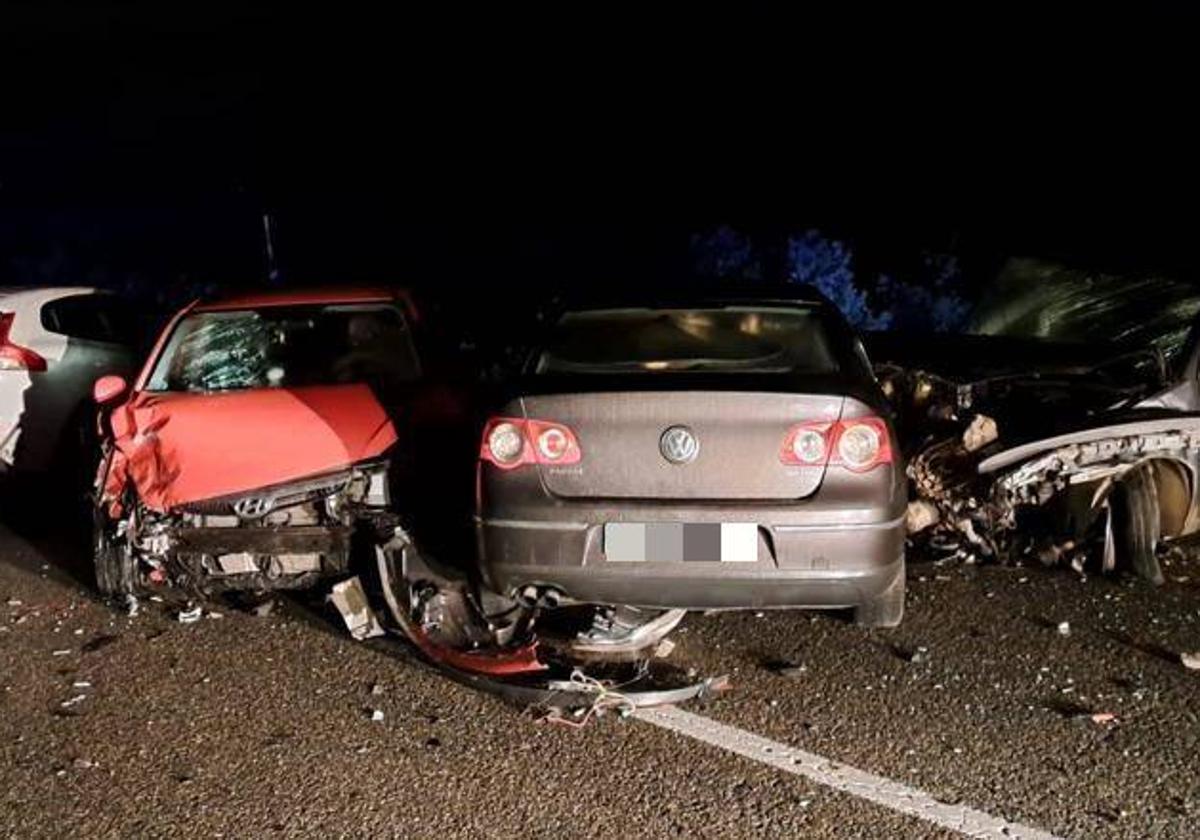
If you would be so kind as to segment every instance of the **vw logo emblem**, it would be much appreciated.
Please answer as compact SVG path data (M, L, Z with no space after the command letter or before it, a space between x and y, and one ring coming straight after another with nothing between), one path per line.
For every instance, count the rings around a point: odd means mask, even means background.
M234 512L243 519L257 519L271 512L274 506L274 499L267 497L248 497L238 500L233 506Z
M694 460L699 450L699 444L698 440L691 430L684 426L672 426L664 431L660 439L660 451L666 460L675 464L683 464Z

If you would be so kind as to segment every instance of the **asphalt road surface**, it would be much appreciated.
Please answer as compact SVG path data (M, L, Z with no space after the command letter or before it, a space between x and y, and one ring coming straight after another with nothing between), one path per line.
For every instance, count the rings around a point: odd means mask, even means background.
M1166 568L1171 581L1157 592L1128 581L1080 580L1070 571L911 563L908 616L897 631L863 631L830 616L795 613L695 615L675 633L672 660L731 678L734 689L717 700L685 707L691 713L770 740L763 752L793 748L882 777L897 789L881 799L853 781L839 787L677 732L642 720L605 716L579 731L537 723L529 713L455 684L406 660L391 647L356 644L325 614L284 598L266 618L211 604L220 615L181 625L167 606L146 602L134 618L100 603L87 587L87 551L71 536L30 528L18 518L0 528L0 837L634 837L961 837L954 828L904 812L911 792L986 816L1059 837L1200 837L1198 672L1183 668L1178 653L1200 649L1200 565L1181 557Z

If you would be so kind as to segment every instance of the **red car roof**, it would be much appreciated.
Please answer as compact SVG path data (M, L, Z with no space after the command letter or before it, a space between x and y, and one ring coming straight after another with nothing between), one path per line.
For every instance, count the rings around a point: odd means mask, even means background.
M405 307L407 314L415 320L417 316L416 309L407 290L366 287L337 287L254 292L198 303L192 311L215 311L295 305L345 304L383 302L399 302Z

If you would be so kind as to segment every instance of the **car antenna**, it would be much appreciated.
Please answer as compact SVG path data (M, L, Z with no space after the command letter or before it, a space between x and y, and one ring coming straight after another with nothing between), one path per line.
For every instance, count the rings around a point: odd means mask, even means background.
M281 277L276 258L274 239L274 232L275 224L273 216L269 211L264 211L262 215L263 235L267 269L267 280L269 285L276 285L280 283Z

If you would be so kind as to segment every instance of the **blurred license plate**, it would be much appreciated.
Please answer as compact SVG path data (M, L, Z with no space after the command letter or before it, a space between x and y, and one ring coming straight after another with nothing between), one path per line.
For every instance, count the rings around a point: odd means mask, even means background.
M758 540L757 525L753 523L708 523L690 524L668 523L609 523L604 526L604 552L608 562L758 562Z

